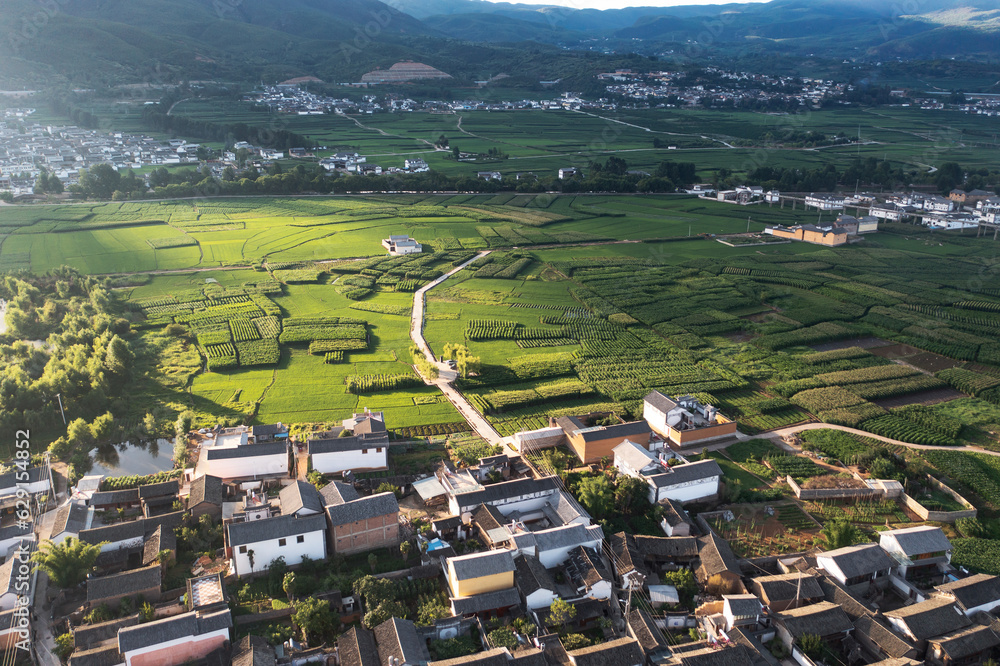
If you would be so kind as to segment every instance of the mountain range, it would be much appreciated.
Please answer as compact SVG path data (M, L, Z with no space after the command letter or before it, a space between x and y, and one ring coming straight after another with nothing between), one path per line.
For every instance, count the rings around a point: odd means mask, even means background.
M308 74L329 81L355 81L366 71L404 59L420 60L466 80L506 73L528 80L584 77L595 69L627 64L630 60L604 55L616 52L689 59L769 54L847 59L928 59L955 58L994 61L1000 57L1000 0L773 0L769 2L598 10L466 0L249 0L51 0L4 0L0 7L0 89L41 81L80 84L210 78L275 81Z

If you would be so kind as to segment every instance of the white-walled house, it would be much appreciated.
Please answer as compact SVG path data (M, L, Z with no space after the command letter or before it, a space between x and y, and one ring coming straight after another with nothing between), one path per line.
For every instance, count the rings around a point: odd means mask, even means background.
M274 443L213 446L203 443L199 456L195 476L211 475L223 480L246 479L259 479L265 477L284 476L288 474L288 446L285 441L273 442Z
M51 479L48 467L43 465L22 471L16 468L13 470L0 475L0 498L18 493L20 489L25 491L30 495L42 493L48 493L51 489Z
M1000 577L986 574L976 574L966 578L936 586L934 595L944 597L949 599L968 616L972 617L979 612L990 612L1000 606Z
M194 611L120 629L117 638L119 651L124 658L126 666L178 666L185 663L197 661L216 649L223 648L230 639L230 630L233 625L229 608L211 613Z
M551 574L536 558L529 555L522 554L515 558L515 584L523 599L528 610L536 610L548 608L559 595L556 590L557 586Z
M668 500L684 503L703 500L716 496L719 492L722 472L716 460L706 460L669 466L656 455L637 444L628 440L614 448L614 465L621 473L645 481L649 487L647 498L653 504Z
M816 559L817 567L823 570L844 586L865 585L887 579L896 563L878 544L863 544L856 546L849 546L819 554Z
M354 436L334 438L310 440L308 446L313 469L323 474L337 474L345 471L362 472L384 470L388 468L388 441L368 441L364 438Z
M604 537L602 528L598 525L585 526L577 524L570 524L544 530L517 532L513 535L514 546L517 552L537 557L540 563L546 568L552 568L564 563L570 557L570 552L579 546L584 546L594 549L600 548Z
M271 562L282 556L287 565L293 566L302 562L304 556L318 561L327 557L326 538L326 517L322 514L299 517L292 515L284 515L259 520L229 524L226 532L227 549L231 562L231 572L240 577L252 573L266 570Z
M899 575L904 578L910 578L925 573L934 573L949 566L952 552L952 547L948 539L940 528L928 525L892 530L881 532L879 545L896 561Z

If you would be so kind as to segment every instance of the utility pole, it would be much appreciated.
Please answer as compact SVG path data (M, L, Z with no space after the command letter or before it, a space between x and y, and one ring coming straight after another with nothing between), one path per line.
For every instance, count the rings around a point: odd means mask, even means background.
M747 233L749 233L750 229L751 216L748 216L747 227Z
M62 402L61 401L61 394L57 394L56 396L58 401L64 425L66 425L66 419L64 411Z

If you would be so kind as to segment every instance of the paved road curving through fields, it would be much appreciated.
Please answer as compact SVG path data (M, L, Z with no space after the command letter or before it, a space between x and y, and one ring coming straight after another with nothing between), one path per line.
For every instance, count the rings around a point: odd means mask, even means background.
M425 381L438 387L468 423L472 426L476 433L492 444L498 444L503 439L492 426L452 384L457 376L456 372L434 356L422 333L424 320L425 296L428 291L437 286L470 264L488 255L491 251L482 251L473 258L433 281L415 292L411 317L410 337L428 359L436 365L439 371L438 379L425 379Z
M877 435L861 430L839 425L814 422L771 431L752 436L744 435L739 436L741 440L754 439L768 439L780 442L784 436L790 435L807 430L828 429L842 431L853 435L857 435L916 450L930 450L953 451L981 453L988 455L1000 457L1000 452L988 450L972 446L945 446L913 444Z

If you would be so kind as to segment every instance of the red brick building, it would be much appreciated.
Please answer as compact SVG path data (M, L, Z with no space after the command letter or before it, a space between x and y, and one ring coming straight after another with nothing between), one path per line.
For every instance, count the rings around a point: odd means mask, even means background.
M398 503L394 494L390 492L386 492L345 502L333 504L326 507L330 548L333 553L347 554L371 550L384 547L395 547L399 542Z

